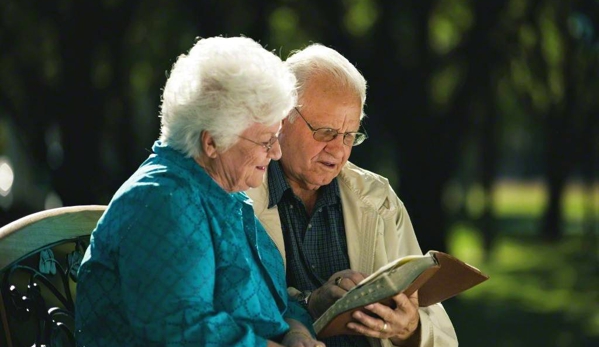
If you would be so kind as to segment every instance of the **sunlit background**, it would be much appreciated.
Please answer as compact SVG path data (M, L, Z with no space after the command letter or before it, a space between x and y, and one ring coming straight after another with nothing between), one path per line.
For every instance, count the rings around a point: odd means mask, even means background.
M285 58L291 51L316 41L337 49L361 70L369 84L365 126L371 138L352 152L351 161L386 176L408 208L423 250L436 249L453 254L489 273L491 280L445 303L463 346L599 346L599 0L507 0L503 1L447 0L218 0L108 0L86 1L62 0L3 0L0 4L0 226L42 209L79 204L106 204L119 186L143 162L158 134L160 92L175 58L190 48L196 37L247 35Z

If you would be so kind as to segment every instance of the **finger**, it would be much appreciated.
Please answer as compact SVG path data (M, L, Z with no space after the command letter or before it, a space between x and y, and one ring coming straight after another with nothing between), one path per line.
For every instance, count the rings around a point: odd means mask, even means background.
M365 316L371 315L370 316L384 321L388 321L392 319L394 315L394 309L390 307L380 303L374 303L363 307L367 310L368 314L364 313ZM368 317L364 318L367 319Z
M369 326L361 324L355 321L353 321L347 324L347 328L352 330L359 334L371 337L378 338L387 338L393 335L393 333L390 333L390 326L387 322L387 327L382 320L378 320L379 323L376 325Z
M360 272L354 271L352 271L352 272L344 276L347 278L351 280L354 284L354 286L356 285L366 278L365 274Z
M418 308L418 298L416 293L408 297L404 294L398 295L393 299L396 301L397 307L394 311L395 318L392 320L397 324L394 328L395 331L401 338L410 336L417 327L420 319Z
M347 276L352 272L354 271L347 269L345 270L339 271L332 274L329 279L329 282L333 281L338 277L343 277Z
M418 308L409 300L407 296L403 295L403 298L398 298L398 308L394 309L378 303L365 306L366 309L374 315L374 317L362 312L357 311L351 316L357 321L374 331L379 331L387 322L388 326L385 330L385 336L394 336L392 335L408 336L417 327L419 320L419 315Z
M314 291L312 293L310 297L310 308L313 309L319 307L319 309L325 310L341 297L347 293L347 290L335 285L334 283L331 283L320 287ZM320 312L321 315L324 311Z
M413 303L415 307L419 307L418 291L416 291L409 296L409 300Z
M348 291L356 286L363 278L362 274L358 273L353 273L351 274L341 275L336 277L333 279L332 284L339 287L344 289L344 290Z
M321 303L327 307L347 293L346 290L338 286L332 284L323 286L316 290L312 292L310 299L311 307L313 303Z
M339 271L330 276L329 281L333 281L335 279L339 276L348 278L357 283L358 282L364 279L367 276L364 273L348 269L340 271Z
M335 278L334 282L335 286L336 286L343 289L344 291L348 291L353 288L356 284L352 279L347 277L340 276L336 278Z
M356 323L360 324L369 329L373 332L378 332L384 327L385 323L390 324L388 320L382 317L383 314L389 317L393 316L393 311L383 305L378 305L383 308L379 309L374 307L368 312L356 311L352 315ZM389 331L388 326L385 330ZM373 305L367 305L370 306L375 306Z
M416 293L412 294L409 298L404 294L402 293L393 297L394 302L395 300L396 305L396 309L404 312L409 313L416 311L418 308L418 300L417 295ZM416 296L413 295L416 294Z

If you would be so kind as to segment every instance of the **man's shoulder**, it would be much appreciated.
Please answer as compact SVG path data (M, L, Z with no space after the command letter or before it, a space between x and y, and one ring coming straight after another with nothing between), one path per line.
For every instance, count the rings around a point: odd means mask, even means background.
M348 161L338 177L341 189L347 193L361 201L378 209L381 205L397 207L398 202L400 204L399 199L393 190L387 178L383 176L362 168Z
M387 178L381 175L360 167L348 161L343 168L340 173L339 177L340 179L353 185L357 185L359 187L370 187L370 189L388 189L390 186L389 182Z

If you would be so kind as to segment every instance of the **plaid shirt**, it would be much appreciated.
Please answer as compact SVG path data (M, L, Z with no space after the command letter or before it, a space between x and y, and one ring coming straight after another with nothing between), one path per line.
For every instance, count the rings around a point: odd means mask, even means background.
M287 265L287 284L302 291L312 291L321 286L336 272L349 268L346 237L338 182L336 178L329 184L320 188L319 193L312 216L309 215L303 203L293 192L282 171L280 164L276 161L272 161L268 168L269 208L277 205L284 237ZM347 335L323 339L328 347L370 346L365 337Z

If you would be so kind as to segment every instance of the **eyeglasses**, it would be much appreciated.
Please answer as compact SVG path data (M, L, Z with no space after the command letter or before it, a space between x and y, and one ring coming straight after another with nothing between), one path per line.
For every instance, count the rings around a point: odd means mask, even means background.
M278 137L276 136L271 137L268 142L257 142L242 136L238 135L236 135L240 138L248 141L263 147L265 148L267 153L271 150L274 144L278 141Z
M296 111L305 122L312 132L314 139L320 142L329 142L335 139L339 135L343 135L343 143L348 146L355 146L359 145L365 141L368 137L367 133L357 132L348 132L342 133L335 129L329 128L320 128L316 129L310 125L301 113L297 107L294 107Z

